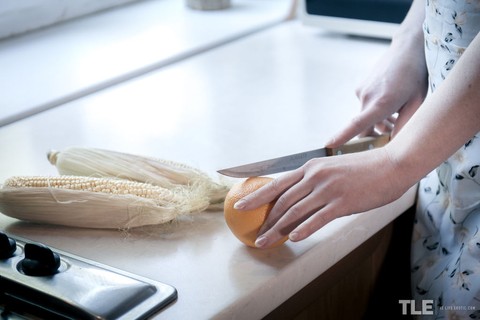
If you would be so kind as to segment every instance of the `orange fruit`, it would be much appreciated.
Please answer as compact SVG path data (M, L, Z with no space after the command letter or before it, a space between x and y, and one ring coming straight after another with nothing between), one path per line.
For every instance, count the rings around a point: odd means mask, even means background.
M243 243L250 247L255 247L255 241L258 235L259 230L270 212L275 202L273 201L252 210L238 210L234 209L234 204L240 199L253 192L273 180L272 178L264 177L251 177L240 183L235 184L230 190L227 195L224 204L224 213L226 224L234 235ZM278 246L284 242L289 238L285 236L285 238L270 247Z

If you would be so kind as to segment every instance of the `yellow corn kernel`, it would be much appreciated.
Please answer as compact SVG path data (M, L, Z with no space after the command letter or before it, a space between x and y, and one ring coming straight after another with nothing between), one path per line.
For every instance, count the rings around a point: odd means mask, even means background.
M17 188L48 188L65 189L81 191L98 192L114 195L130 195L152 199L167 198L172 196L171 192L164 188L146 183L137 182L120 179L73 176L18 176L7 179L4 184L4 187Z

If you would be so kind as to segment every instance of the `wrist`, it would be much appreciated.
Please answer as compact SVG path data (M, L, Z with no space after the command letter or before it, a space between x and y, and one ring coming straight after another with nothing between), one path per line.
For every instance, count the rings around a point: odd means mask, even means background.
M419 45L423 48L423 25L425 18L425 2L422 0L414 0L410 9L405 18L400 25L397 31L394 35L392 39L393 42L406 43L414 43L415 45Z
M396 50L407 52L413 51L415 52L419 51L424 52L424 39L423 28L421 25L416 27L412 26L401 27L392 37L391 46Z
M405 192L411 187L420 181L424 175L422 168L415 159L407 150L405 153L403 149L409 149L396 146L392 141L382 148L386 158L385 162L389 164L389 168L390 176L394 178L393 182Z
M422 29L418 28L417 32L411 31L402 31L398 33L393 37L389 50L391 55L396 55L400 59L408 61L408 65L417 70L423 70L426 76L427 69L425 59L424 42L424 38Z

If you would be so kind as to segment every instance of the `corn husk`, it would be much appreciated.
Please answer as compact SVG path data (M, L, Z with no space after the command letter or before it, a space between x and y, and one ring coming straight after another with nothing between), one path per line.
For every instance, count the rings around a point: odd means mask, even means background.
M71 175L101 177L115 177L135 181L148 183L170 189L176 188L179 185L187 185L197 189L197 194L204 194L209 198L212 205L222 203L231 186L214 182L207 174L193 167L177 162L102 149L82 147L70 147L62 151L50 151L47 156L51 164L55 165L58 171L62 175Z
M79 177L61 176L59 177L14 177L7 179L0 191L0 212L11 217L26 221L58 225L91 228L126 229L149 225L162 224L173 220L180 215L200 212L206 209L209 204L208 199L198 195L191 188L179 187L172 189L165 189L158 186L146 196L135 195L128 193L115 193L98 191L72 190L68 182L58 187L57 180L79 179ZM115 183L124 184L133 184L127 180L91 178L80 177L82 180L100 182L104 180L111 180ZM38 187L26 181L35 180L44 180L48 183L46 187ZM154 187L145 183L143 188L148 189Z

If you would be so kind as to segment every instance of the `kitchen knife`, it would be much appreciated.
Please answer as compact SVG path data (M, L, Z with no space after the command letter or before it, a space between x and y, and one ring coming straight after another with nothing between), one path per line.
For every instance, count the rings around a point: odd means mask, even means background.
M216 172L225 175L238 178L243 178L255 176L267 175L296 169L300 167L309 160L315 158L338 155L363 151L384 146L390 139L390 135L379 135L381 136L359 138L351 141L337 148L323 148L299 153L272 159L220 170Z

